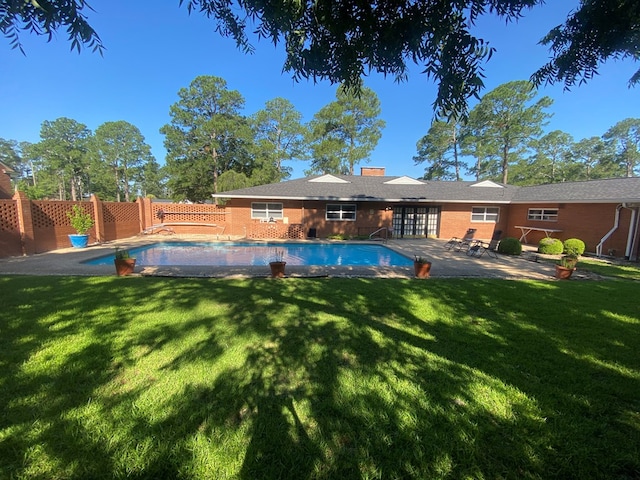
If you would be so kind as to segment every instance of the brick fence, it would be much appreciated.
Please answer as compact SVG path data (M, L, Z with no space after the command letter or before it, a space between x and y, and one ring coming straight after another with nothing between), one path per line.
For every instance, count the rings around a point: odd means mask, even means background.
M90 243L102 243L135 236L145 232L150 233L159 229L160 223L165 226L164 232L203 234L228 234L229 216L223 207L212 205L162 203L154 203L149 199L140 198L133 203L121 202L103 202L94 195L87 201L80 202L64 201L43 201L29 200L23 192L16 192L12 199L0 199L0 257L29 255L72 246L67 235L75 233L67 215L72 209L74 205L78 205L94 219L96 225L89 231Z

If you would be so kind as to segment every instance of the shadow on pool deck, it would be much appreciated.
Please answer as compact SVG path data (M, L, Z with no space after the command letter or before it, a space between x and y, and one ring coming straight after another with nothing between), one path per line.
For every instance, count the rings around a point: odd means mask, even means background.
M400 239L390 241L384 245L411 258L415 255L427 256L432 262L431 278L461 277L554 280L554 267L552 263L543 261L537 262L529 260L527 255L516 257L500 255L494 259L485 254L479 258L470 257L463 252L448 251L444 248L445 240L435 239ZM186 235L167 236L151 235L77 249L70 248L24 257L13 257L0 259L0 274L112 276L116 274L113 265L89 265L81 262L89 259L112 254L115 246L132 248L162 241L213 241L210 236ZM218 267L208 266L180 266L136 267L135 275L152 276L199 277L231 278L236 277L269 277L269 265L259 266ZM287 265L286 277L355 277L410 278L414 276L413 267L383 267L291 266ZM578 270L574 276L582 278ZM312 240L308 242L319 242L323 240Z

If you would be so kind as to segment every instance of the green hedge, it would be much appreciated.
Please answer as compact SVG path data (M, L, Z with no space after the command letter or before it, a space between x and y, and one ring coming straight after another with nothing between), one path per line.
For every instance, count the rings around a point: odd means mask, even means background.
M538 252L542 254L557 255L563 253L565 247L564 246L562 241L556 238L544 238L539 241L538 247Z
M520 255L522 251L522 246L521 242L517 239L513 237L507 237L500 241L497 249L499 253L507 255Z
M567 254L572 254L583 255L586 247L584 242L582 240L575 238L571 238L563 241L563 252Z

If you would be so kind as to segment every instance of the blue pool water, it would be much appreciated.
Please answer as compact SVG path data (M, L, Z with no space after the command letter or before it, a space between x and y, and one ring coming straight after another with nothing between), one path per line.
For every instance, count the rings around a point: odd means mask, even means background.
M138 266L178 266L195 265L218 266L255 266L266 265L274 258L276 249L284 252L284 260L288 265L319 266L412 266L414 261L382 245L362 244L331 244L317 243L301 244L289 243L265 244L243 243L205 243L164 242L129 250L131 255L136 258ZM92 259L85 263L96 265L113 264L113 255Z

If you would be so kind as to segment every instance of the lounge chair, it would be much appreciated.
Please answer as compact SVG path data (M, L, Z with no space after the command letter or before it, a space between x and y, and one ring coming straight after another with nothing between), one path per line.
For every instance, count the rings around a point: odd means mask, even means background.
M467 250L467 255L472 256L478 258L482 256L485 252L491 257L498 258L496 251L502 234L502 230L498 230L494 232L494 233L490 242L484 242L480 240L473 240L469 246Z
M473 237L477 229L473 229L469 228L463 238L456 237L452 237L443 247L448 250L463 251L468 252L469 249L474 239Z

